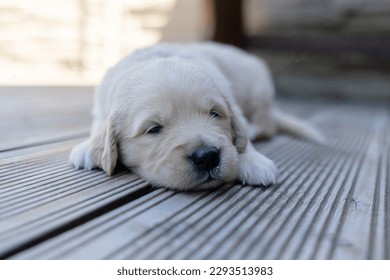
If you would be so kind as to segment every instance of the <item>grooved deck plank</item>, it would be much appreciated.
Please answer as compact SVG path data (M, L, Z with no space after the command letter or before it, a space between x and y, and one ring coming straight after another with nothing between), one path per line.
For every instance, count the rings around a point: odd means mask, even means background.
M82 140L85 135L75 135L70 125L76 118L83 118L85 132L90 121L84 111L89 113L91 97L85 92L78 106L64 90L56 99L64 103L58 106L53 96L47 105L42 103L47 93L36 88L37 100L23 92L16 95L25 99L22 108L27 109L30 102L36 108L19 116L21 121L32 112L41 111L25 131L26 142L0 142L5 151L0 152L0 256L18 259L264 259L389 259L390 253L390 111L386 106L378 105L327 102L319 103L300 101L280 103L282 108L308 119L322 130L329 140L326 146L320 146L285 136L277 136L273 140L256 144L257 149L275 161L280 171L278 183L270 188L257 188L232 185L208 192L184 193L152 188L125 169L108 178L99 170L88 172L71 168L66 160L71 147ZM48 123L47 116L59 114L51 120L53 124L62 122L72 103L76 114L62 123L69 125L64 135L57 126L49 124L47 130L34 130L34 126ZM7 117L13 111L1 112L0 132L15 126L14 137L23 135L23 125ZM39 142L31 134L37 132L42 133ZM11 100L11 94L5 94Z
M61 258L200 259L205 258L228 259L270 259L351 258L356 259L385 258L385 250L388 246L385 237L386 208L385 191L387 185L388 140L388 115L385 109L372 110L359 106L334 106L330 109L316 110L312 119L328 135L329 143L325 148L283 136L257 146L265 154L275 160L281 171L278 185L272 188L264 189L237 186L194 198L187 194L178 194L168 191L150 195L145 204L134 201L132 205L127 205L45 242L38 246L15 256L15 258ZM352 191L366 206L361 213L356 211L351 199ZM109 240L115 240L114 245L108 248ZM133 210L125 214L129 206ZM143 206L149 209L139 211ZM379 203L375 208L373 203Z
M92 105L93 91L93 87L3 87L0 87L0 132L2 137L0 137L0 151L3 151L41 143L48 143L65 139L71 139L87 135L91 121L90 110Z
M54 144L21 149L17 152L11 151L1 153L3 159L0 160L0 256L5 257L15 251L45 239L62 231L74 226L75 221L81 222L85 220L92 219L109 205L114 208L125 200L132 201L137 192L146 193L149 189L148 185L133 174L127 171L121 172L112 177L108 177L100 170L88 172L81 170L75 170L68 162L69 149L81 139Z

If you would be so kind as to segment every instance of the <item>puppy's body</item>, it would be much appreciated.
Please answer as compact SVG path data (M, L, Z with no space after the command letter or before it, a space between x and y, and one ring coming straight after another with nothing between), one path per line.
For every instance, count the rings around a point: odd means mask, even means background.
M264 137L270 137L279 131L285 131L317 142L321 141L321 136L316 130L300 120L284 115L273 106L274 88L270 74L265 64L259 59L235 48L213 43L178 45L163 44L136 51L123 59L108 71L101 84L96 91L93 113L94 119L90 138L73 149L69 160L78 168L83 167L87 169L99 167L111 175L118 160L154 185L186 190L208 188L239 179L245 184L258 185L262 184L267 185L276 181L277 170L273 163L254 149L250 141Z

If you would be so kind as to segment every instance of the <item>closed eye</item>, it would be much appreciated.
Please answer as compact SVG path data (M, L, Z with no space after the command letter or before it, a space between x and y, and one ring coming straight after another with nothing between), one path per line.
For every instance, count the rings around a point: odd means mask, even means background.
M163 128L163 126L158 124L151 126L145 131L145 134L157 134L161 132Z
M209 114L214 118L220 118L223 116L215 110L211 110Z

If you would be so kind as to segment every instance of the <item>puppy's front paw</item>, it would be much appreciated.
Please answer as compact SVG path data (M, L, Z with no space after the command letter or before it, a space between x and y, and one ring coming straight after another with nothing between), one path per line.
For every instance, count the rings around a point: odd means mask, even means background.
M76 168L79 169L83 168L88 170L92 170L92 169L97 167L94 163L92 156L90 152L90 142L91 141L87 140L79 144L73 148L70 154L69 160L72 165Z
M246 152L240 155L239 164L239 180L245 185L261 185L266 186L270 185L275 184L277 177L278 173L277 169L275 165L271 160L257 152L254 148L250 148Z

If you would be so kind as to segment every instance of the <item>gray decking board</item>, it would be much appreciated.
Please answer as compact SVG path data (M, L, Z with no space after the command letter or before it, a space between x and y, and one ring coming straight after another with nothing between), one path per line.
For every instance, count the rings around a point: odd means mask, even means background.
M131 196L138 191L147 188L147 184L143 183L138 177L128 172L123 172L111 179L99 171L85 172L81 170L74 170L67 162L67 154L62 156L62 161L58 162L56 166L63 166L62 174L52 173L47 173L45 177L37 176L31 176L29 181L25 180L21 173L14 175L19 176L23 179L15 178L10 185L1 184L0 193L0 252L5 254L41 236L57 230L83 217L99 210L114 202L123 199L131 200Z
M0 87L0 129L1 133L0 142L0 151L8 150L31 145L35 145L79 137L87 135L91 120L90 113L93 96L91 87L25 87Z
M320 146L285 136L278 136L270 141L257 144L257 148L276 162L280 170L278 184L270 188L259 188L231 185L210 192L184 193L151 188L129 172L123 171L110 178L98 170L90 172L72 169L67 162L70 147L83 139L70 130L65 133L69 140L56 141L61 126L52 125L57 129L43 135L39 142L28 141L28 136L35 131L33 126L26 133L27 141L2 145L13 147L0 153L0 256L21 259L27 258L40 259L144 259L373 259L390 259L390 111L385 106L328 102L284 101L280 104L284 109L306 118L320 128L328 138L328 145ZM88 131L90 104L88 94L84 92L82 104L74 110L86 109L84 131ZM67 92L62 87L59 99L77 98L77 88ZM62 117L52 118L53 123L60 123L68 111L72 115L72 106L60 109ZM2 119L0 132L4 134L11 126ZM46 93L36 89L42 101ZM51 109L41 116L56 114ZM36 102L41 111L46 109L40 102ZM36 118L36 125L45 119ZM76 119L83 114L76 113ZM55 104L53 95L51 104Z
M37 175L29 174L29 181L24 177L23 173L37 166L36 161L28 162L38 155L34 152L28 157L24 155L25 166L14 177L10 183L0 178L1 185L0 192L0 252L4 254L38 237L74 221L119 199L126 197L147 186L136 176L125 171L111 179L99 171L86 172L72 168L67 161L70 146L66 144L67 152L61 155L60 160L56 159L54 165L50 160L52 155L46 150L46 161L38 162L44 167L52 164L61 172L47 172L42 179L42 169ZM57 152L59 148L54 148L53 153Z

